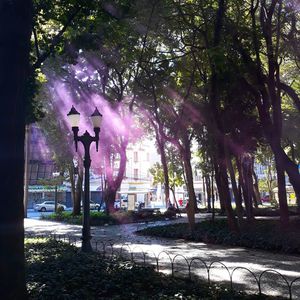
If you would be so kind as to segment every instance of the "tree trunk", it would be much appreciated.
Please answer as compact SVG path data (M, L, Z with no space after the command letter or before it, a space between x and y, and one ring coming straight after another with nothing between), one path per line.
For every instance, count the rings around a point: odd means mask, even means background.
M32 22L32 2L28 0L16 0L14 1L1 1L0 8L0 96L1 102L0 119L2 131L1 132L1 153L0 160L1 172L0 176L1 192L1 196L0 227L0 265L1 279L0 283L1 299L26 299L24 252L24 205L23 201L24 189L24 149L25 127L25 106L24 99L26 79L28 73L29 61L30 38Z
M105 192L105 198L106 210L106 214L108 215L114 212L115 212L114 202L115 202L117 190L118 189L114 189L110 187L108 187Z
M25 142L24 153L25 157L24 168L24 211L24 217L27 218L27 210L28 204L29 190L30 170L29 166L30 152L30 136L31 136L30 132L31 128L30 124L27 124L25 127Z
M71 196L73 207L73 215L74 213L74 206L75 192L76 188L75 187L75 180L74 167L72 166L68 166L68 170L70 179L71 191Z
M297 164L295 150L295 146L293 142L294 141L289 141L289 144L291 148L291 160L295 163L293 164ZM300 194L299 196L296 192L297 197L296 195L297 212L300 213Z
M206 186L207 196L207 212L211 213L209 212L211 212L211 194L210 181L210 177L211 176L207 175L205 177Z
M227 174L227 170L223 164L221 167L220 165L220 175L221 191L219 191L219 196L223 198L223 200L227 216L228 225L230 230L234 232L238 232L238 230L235 218L231 204L231 199L229 190L229 186Z
M196 203L196 199L193 182L193 176L191 164L190 159L191 155L189 147L185 147L185 151L182 154L187 183L187 187L189 198L189 200L187 210L188 218L189 222L190 230L193 231L195 227L195 214L197 205Z
M126 151L128 143L128 139L125 139L121 142L119 154L120 156L120 162L118 172L118 173L115 178L114 176L113 167L114 169L113 162L112 165L107 165L106 170L111 170L108 172L106 172L107 186L105 193L105 194L106 213L109 214L115 211L114 205L116 198L116 196L117 192L121 185L126 169L126 161L127 163ZM108 152L105 154L107 155L106 162L110 162L109 158L111 154L112 153Z
M259 189L258 177L257 176L254 169L254 162L253 160L252 171L252 172L254 180L253 188L254 190L254 198L256 199L255 204L256 202L256 207L258 207L258 204L261 204L261 199Z
M220 200L223 199L222 202L223 201L225 208L229 229L234 232L238 232L238 229L235 218L231 203L231 199L230 195L228 178L227 171L226 161L225 156L224 141L219 140L218 147L218 153L216 162L219 181L219 194Z
M173 195L174 201L175 204L180 217L181 217L180 210L177 200L175 194L175 187L171 187L170 185L170 190L171 190Z
M253 209L253 204L252 200L253 194L253 185L252 174L251 169L252 159L249 153L244 153L241 155L240 164L240 172L242 187L245 206L247 221L252 222L254 218Z
M241 170L240 166L239 159L238 157L235 157L236 163L238 174L238 189L239 199L241 199L241 204L243 205L242 187L242 179ZM244 208L243 210L243 217L244 215Z
M254 160L252 156L251 157L251 163L248 171L249 173L248 178L249 176L249 189L252 201L251 203L252 207L252 213L253 211L253 205L256 208L258 208L258 205L255 194L253 178L253 162Z
M203 193L203 203L206 208L207 198L207 197L205 185L205 177L202 171L202 179Z
M165 151L165 144L163 140L162 142L162 137L157 137L157 142L161 159L161 163L163 168L164 179L165 195L165 201L166 209L169 205L170 199L170 186L169 181L168 166Z
M299 172L298 165L296 164L290 159L282 148L280 144L277 142L272 141L271 143L271 147L273 152L275 156L275 161L277 160L281 165L282 167L287 173L289 177L290 181L295 191L297 197L297 201L299 201L300 197L300 176Z
M219 169L217 165L218 164L214 164L214 168L215 172L214 171L216 184L217 185L217 189L219 197L220 207L220 214L223 215L225 214L225 208L224 199L225 198L221 197L220 192L222 189L221 185L221 181Z
M212 220L214 223L215 217L215 201L214 186L214 175L212 171L211 178L211 186L212 202Z
M71 195L73 206L72 212L73 216L80 215L81 209L82 188L83 182L83 169L78 167L78 175L77 180L76 182L75 173L75 168L72 164L68 169L70 178L71 190Z
M288 209L286 192L285 177L284 168L283 170L282 165L278 159L275 154L275 161L277 173L278 193L279 204L280 210L280 220L282 228L286 228L288 226L289 222L289 214Z
M235 174L230 156L229 155L227 147L225 147L226 164L229 172L232 188L233 193L235 200L236 206L236 210L238 218L239 223L241 224L243 220L243 212L242 201L238 192L238 190L236 182Z

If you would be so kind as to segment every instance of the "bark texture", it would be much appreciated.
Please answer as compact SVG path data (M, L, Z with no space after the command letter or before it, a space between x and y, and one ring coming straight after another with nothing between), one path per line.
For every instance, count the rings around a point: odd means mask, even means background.
M1 148L0 162L1 170L0 174L1 194L1 207L6 207L0 211L0 265L1 279L0 283L1 299L26 299L26 293L24 263L24 226L23 222L24 212L23 198L24 192L23 188L24 178L24 149L25 127L25 115L24 90L29 67L29 45L32 22L32 3L28 0L17 0L13 1L0 1L0 90L1 108L0 112L1 140Z

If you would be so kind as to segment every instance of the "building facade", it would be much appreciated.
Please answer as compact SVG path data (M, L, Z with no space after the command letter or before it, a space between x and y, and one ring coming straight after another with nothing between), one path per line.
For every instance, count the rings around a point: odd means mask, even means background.
M133 144L129 144L126 152L127 160L126 169L122 183L117 194L117 202L124 208L131 210L136 209L141 202L147 207L166 207L164 186L161 184L153 184L153 178L150 173L150 169L155 163L160 162L160 157L157 152L154 140L143 140ZM56 169L54 161L52 159L53 155L40 128L36 125L31 125L30 132L30 141L29 174L28 178L29 182L29 191L28 208L32 208L36 203L40 203L46 200L53 200L56 194L58 201L64 204L68 207L72 206L72 202L70 188L70 184L66 182L58 186L49 184L45 184L46 180L50 182ZM103 191L105 184L105 175L101 176L93 174L91 169L90 182L91 200L98 203L103 202ZM201 174L194 169L194 178L195 192L198 199L204 199ZM182 186L175 189L175 196L177 200L181 200L184 207L188 198L186 186ZM174 194L170 193L170 201L174 202L173 195ZM119 161L116 161L115 169L117 170Z

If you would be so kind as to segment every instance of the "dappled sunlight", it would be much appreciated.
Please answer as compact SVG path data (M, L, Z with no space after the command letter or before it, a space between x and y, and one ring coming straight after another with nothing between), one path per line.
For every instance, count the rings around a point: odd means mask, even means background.
M300 276L300 262L297 256L277 254L272 255L268 252L249 249L239 247L235 248L218 245L192 242L187 242L181 239L176 240L137 235L135 231L149 226L147 222L129 224L100 226L91 228L92 238L92 244L95 250L103 252L109 257L115 255L124 257L142 264L150 264L163 273L194 278L199 278L230 285L231 275L233 284L240 290L256 293L258 289L257 281L259 280L263 293L270 295L281 295L288 296L288 287L282 276L290 283ZM25 219L26 232L38 235L47 234L65 234L76 238L70 242L80 248L81 226L63 224L55 222L33 220ZM299 288L299 281L293 285L296 292ZM182 222L182 220L168 221L164 223ZM271 271L265 272L268 268ZM157 222L160 226L162 222Z
M82 226L76 225L70 225L57 222L47 221L39 221L31 219L25 219L24 222L27 235L28 234L37 235L58 234L62 235L64 234L80 236Z

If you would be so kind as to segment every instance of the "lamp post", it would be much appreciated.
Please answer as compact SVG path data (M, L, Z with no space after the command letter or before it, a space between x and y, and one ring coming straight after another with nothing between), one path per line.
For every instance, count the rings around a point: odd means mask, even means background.
M90 190L89 175L89 171L91 163L90 152L90 146L92 142L96 142L96 150L98 153L99 136L102 117L100 113L97 108L91 116L92 123L94 128L95 136L91 136L87 130L83 135L78 136L79 128L80 112L79 114L73 106L67 115L74 135L75 148L77 153L78 146L78 142L82 143L84 147L84 166L85 170L84 183L84 190L83 213L83 217L82 240L82 246L81 250L84 252L92 252L92 247L90 241L91 237L90 230L90 203L89 194Z

